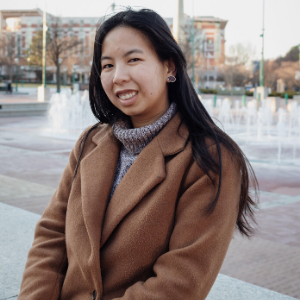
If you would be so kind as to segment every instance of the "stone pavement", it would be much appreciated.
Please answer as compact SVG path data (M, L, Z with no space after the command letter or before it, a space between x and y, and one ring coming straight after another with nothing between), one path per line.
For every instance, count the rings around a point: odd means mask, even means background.
M17 93L7 94L4 92L0 92L0 103L22 103L33 102L37 102L37 95L18 94Z
M259 162L252 163L260 185L260 211L256 214L259 227L255 236L250 240L243 238L237 233L232 241L217 281L208 299L235 299L241 300L272 299L285 299L276 294L263 289L256 290L254 286L233 280L234 278L300 299L300 166L270 164ZM49 130L46 117L17 117L13 118L0 118L0 203L0 222L1 229L0 240L0 300L17 295L20 278L14 279L10 273L3 273L2 265L8 265L12 262L12 269L17 268L19 275L24 266L27 250L22 250L23 260L19 265L16 251L30 247L34 225L47 204L58 183L63 170L68 160L68 156L73 146L76 141L58 137L56 138L49 137ZM13 287L9 287L5 282L16 282ZM12 227L5 227L6 222L13 222ZM18 236L15 236L16 230L15 224L19 227ZM230 293L238 294L239 289L239 296L235 298ZM25 238L27 242L26 247L22 248ZM9 294L5 292L4 288L11 289ZM259 294L250 297L250 292ZM16 257L10 257L11 253L15 253ZM14 289L17 294L10 294Z
M0 235L0 244L6 246L0 248L0 260L1 264L0 275L0 300L17 299L20 284L27 256L28 251L31 245L33 237L35 224L41 215L33 213L19 208L4 204L0 202L0 228L5 228ZM206 300L266 300L272 299L275 300L293 300L293 298L243 282L225 275L219 274L215 283Z

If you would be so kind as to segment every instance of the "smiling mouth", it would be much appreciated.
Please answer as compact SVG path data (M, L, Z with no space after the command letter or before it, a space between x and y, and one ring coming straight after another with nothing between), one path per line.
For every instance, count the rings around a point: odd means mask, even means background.
M130 99L135 96L138 92L136 91L132 92L120 93L117 95L121 100L126 100Z

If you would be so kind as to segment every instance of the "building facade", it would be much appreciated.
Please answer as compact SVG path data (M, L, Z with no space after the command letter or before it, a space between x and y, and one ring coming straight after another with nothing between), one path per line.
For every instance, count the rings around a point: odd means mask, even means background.
M200 88L207 88L214 89L225 83L219 80L219 67L225 63L225 28L227 24L226 20L213 17L202 17L196 17L193 19L186 16L186 24L190 33L194 22L194 50L196 77L195 75L196 86Z
M225 28L228 21L213 17L198 17L192 18L184 14L184 37L179 42L182 46L189 63L194 55L194 65L196 86L200 88L215 88L218 83L218 66L224 63L225 59ZM24 69L25 77L30 77L34 80L34 73L32 70L40 68L32 65L28 59L28 50L35 35L43 29L43 12L39 9L31 10L4 10L0 11L0 37L9 41L11 47L0 47L0 57L7 57L9 54L11 58L11 64L14 69L17 64ZM58 21L61 31L62 38L72 37L81 41L81 45L62 54L62 73L67 74L67 81L70 81L71 73L75 71L75 77L83 82L87 82L93 53L93 45L97 27L101 18L85 17L72 18L68 17L59 18L47 13L47 27L56 26ZM53 73L52 82L56 81L55 72L56 68L49 62L47 64L47 73ZM0 71L0 75L6 75L12 70L9 70L9 64L2 64ZM171 30L173 30L173 18L164 18Z
M2 42L0 45L0 57L6 58L6 63L2 62L2 66L0 71L0 75L6 75L10 72L9 68L15 69L16 64L24 70L24 76L25 80L29 78L38 80L34 74L37 69L41 69L41 67L37 67L31 64L29 57L28 50L32 42L33 37L39 32L43 30L43 12L38 8L33 10L4 10L0 11L0 37ZM69 74L68 80L70 83L71 74L74 70L76 79L87 82L90 69L90 63L93 53L93 45L99 18L88 17L76 18L65 17L59 18L47 13L47 26L49 29L58 25L60 28L59 32L60 38L64 39L70 37L81 42L81 44L67 51L64 51L61 56L62 60L61 72ZM48 81L56 82L55 68L48 60L47 65ZM49 73L53 74L49 81ZM9 55L11 57L10 62L7 59Z

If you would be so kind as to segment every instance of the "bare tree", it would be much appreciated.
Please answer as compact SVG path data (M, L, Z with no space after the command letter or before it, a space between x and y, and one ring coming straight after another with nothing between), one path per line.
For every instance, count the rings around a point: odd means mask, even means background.
M197 31L195 29L194 36L192 33L192 29L186 26L182 28L183 34L182 40L178 42L181 48L186 60L187 64L187 70L190 77L192 75L192 71L193 65L194 63L194 67L195 79L194 77L197 86L199 84L197 83L203 79L203 74L205 74L205 71L203 67L205 64L205 57L204 52L201 52L197 35Z
M51 24L48 29L47 34L47 59L56 67L57 87L57 91L59 90L59 86L60 66L70 55L78 53L80 50L78 46L82 44L81 40L71 34L70 30L66 29L61 26L61 19L58 17L53 17L51 20ZM42 43L43 32L39 31L33 40L29 50L30 60L36 62L38 65L42 65L42 52L43 48ZM59 61L61 58L61 62Z
M246 45L239 43L234 45L229 48L228 54L225 58L225 63L220 68L220 72L224 79L227 85L230 89L234 86L244 86L249 80L251 76L251 62L255 54L255 49L250 45Z
M279 75L276 70L280 67L280 64L273 60L268 60L264 62L264 85L274 90L276 90L276 84L278 79L280 78Z
M250 44L246 44L238 43L235 45L230 46L229 51L227 58L230 58L232 62L237 65L247 65L252 60L255 55L255 51L254 47Z
M0 65L3 66L7 66L9 78L12 79L13 67L15 57L16 59L16 54L17 54L15 50L16 46L16 36L11 32L6 32L5 34L1 34L0 39L0 55L1 53L0 60Z
M299 69L299 63L296 61L285 61L280 64L280 65L281 66L276 69L276 73L278 77L279 78L283 79L285 83L289 90L291 90L296 87L300 88L299 82L300 81L295 78L295 74Z

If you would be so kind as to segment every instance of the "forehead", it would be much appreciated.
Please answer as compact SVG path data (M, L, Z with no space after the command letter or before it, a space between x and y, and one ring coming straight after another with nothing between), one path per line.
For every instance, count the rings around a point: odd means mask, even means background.
M108 33L104 39L102 46L102 55L106 54L119 53L126 51L130 48L140 48L144 51L149 52L154 52L153 47L151 47L150 41L140 31L130 27L120 27L115 28Z

